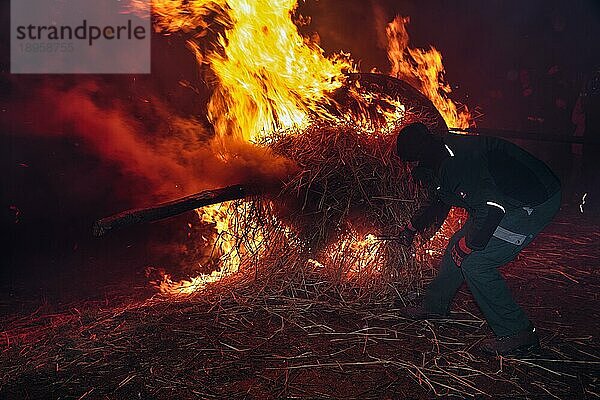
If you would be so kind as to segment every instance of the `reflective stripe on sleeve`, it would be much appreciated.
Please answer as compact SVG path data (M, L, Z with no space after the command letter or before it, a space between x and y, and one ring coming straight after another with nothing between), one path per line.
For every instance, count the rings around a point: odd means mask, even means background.
M502 210L503 213L506 213L505 208L501 205L497 203L490 201L489 201L485 204L496 207Z

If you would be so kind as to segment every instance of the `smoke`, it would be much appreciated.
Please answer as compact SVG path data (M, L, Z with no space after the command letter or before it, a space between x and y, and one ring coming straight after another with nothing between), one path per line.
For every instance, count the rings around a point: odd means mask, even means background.
M10 131L36 136L70 137L81 142L87 150L105 162L118 166L124 175L144 180L148 186L148 192L129 194L136 204L147 203L175 197L210 188L242 183L274 184L291 173L294 167L291 162L275 156L266 149L247 143L225 138L226 143L214 140L212 132L194 116L181 116L169 105L154 95L147 96L143 101L132 101L132 96L118 95L120 85L92 79L81 79L77 84L69 84L60 80L45 80L35 85L15 80L14 85L16 94L10 103L2 105L5 111L0 118L1 127L10 127ZM93 184L93 182L78 182L74 184Z
M386 51L388 46L388 39L386 31L386 25L390 22L390 18L389 14L385 8L379 3L371 0L371 4L373 12L374 20L374 27L376 35L376 43L378 48L382 50Z

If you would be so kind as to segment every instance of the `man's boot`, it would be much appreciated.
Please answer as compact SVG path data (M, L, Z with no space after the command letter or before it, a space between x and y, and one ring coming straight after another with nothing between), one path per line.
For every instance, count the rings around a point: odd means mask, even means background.
M518 333L513 335L491 338L483 341L480 346L482 352L492 355L523 355L540 348L539 339L535 327L531 326L526 329Z

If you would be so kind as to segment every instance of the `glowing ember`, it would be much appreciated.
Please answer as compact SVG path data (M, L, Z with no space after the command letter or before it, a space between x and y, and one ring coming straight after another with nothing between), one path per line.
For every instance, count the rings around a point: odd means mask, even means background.
M339 265L344 265L346 276L337 278L351 278L356 275L366 271L371 274L377 274L381 272L384 260L379 252L382 243L374 234L360 235L352 230L347 236L332 244L325 250L323 257L328 261L323 261L325 265L329 263Z

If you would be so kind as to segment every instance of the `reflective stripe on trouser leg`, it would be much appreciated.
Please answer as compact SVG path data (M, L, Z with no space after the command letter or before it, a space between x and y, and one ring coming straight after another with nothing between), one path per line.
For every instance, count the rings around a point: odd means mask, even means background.
M554 216L560 204L560 191L545 203L537 207L534 213L523 213L529 217L524 221L520 215L509 212L504 219L511 220L517 228L523 227L527 236L523 243L519 246L514 245L493 237L484 250L474 252L464 260L462 268L458 268L451 259L450 251L455 242L463 235L470 221L451 238L445 252L437 275L426 290L424 302L427 311L443 314L447 312L454 296L464 280L462 271L466 271L465 277L477 302L491 327L497 335L502 335L515 333L527 326L529 322L524 312L515 302L504 280L496 268L510 262L525 246L529 244L541 230ZM486 297L486 293L492 293Z

